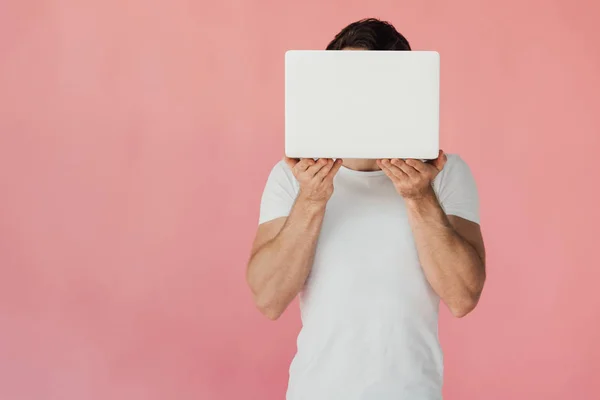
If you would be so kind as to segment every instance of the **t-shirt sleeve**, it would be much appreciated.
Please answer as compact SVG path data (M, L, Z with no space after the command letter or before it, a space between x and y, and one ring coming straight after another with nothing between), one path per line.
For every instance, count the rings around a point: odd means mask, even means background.
M438 198L442 207L447 215L454 215L479 224L480 220L479 198L476 183L471 170L464 160L457 155L449 155L446 164L434 183L434 188L437 185Z
M282 160L274 166L269 175L262 195L260 207L259 224L267 222L280 217L284 217L288 216L294 203L297 193L298 185L291 171L285 162Z

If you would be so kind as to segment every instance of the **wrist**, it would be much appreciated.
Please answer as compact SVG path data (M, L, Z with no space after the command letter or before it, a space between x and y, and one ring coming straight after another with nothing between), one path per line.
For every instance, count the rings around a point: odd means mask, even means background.
M302 209L309 213L314 214L324 213L326 206L327 200L320 200L310 199L309 197L305 196L300 192L297 197L296 202Z
M419 212L425 210L432 207L437 208L439 207L439 203L435 192L432 186L430 186L422 192L415 196L408 197L404 198L406 206L410 210Z

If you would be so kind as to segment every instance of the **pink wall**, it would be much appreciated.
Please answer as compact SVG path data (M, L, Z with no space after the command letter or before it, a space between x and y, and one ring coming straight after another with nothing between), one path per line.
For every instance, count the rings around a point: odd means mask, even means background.
M276 324L261 318L252 305L244 281L244 269L257 218L259 198L267 172L282 154L283 52L290 48L323 48L339 27L366 15L392 20L417 48L440 50L443 64L442 103L443 148L463 155L477 175L483 204L483 223L489 255L489 280L478 310L464 320L452 320L444 309L441 318L441 335L446 355L446 396L447 400L600 399L600 316L598 240L600 222L597 157L600 151L600 67L598 2L588 1L426 1L304 1L293 7L282 1L32 1L4 0L0 10L0 399L25 399L282 399L299 324L296 306Z

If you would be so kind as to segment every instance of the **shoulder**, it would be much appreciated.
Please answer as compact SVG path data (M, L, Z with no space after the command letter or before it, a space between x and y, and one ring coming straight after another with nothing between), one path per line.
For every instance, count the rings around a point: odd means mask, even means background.
M273 166L271 170L271 174L282 178L291 179L296 179L293 175L292 171L285 161L283 159L281 160L280 160Z
M275 182L280 185L296 189L298 185L298 183L292 172L292 171L285 161L282 159L275 164L272 168L269 177L269 181Z
M473 180L473 176L470 168L466 161L458 154L446 154L447 160L442 170L436 178L434 183L438 187L454 184L458 184Z
M456 154L446 154L447 158L447 160L446 164L444 168L448 168L450 170L458 168L467 167L468 167L467 163L464 160L460 155Z
M446 154L447 160L445 165L440 174L441 175L451 175L463 173L468 170L470 171L470 168L464 159L460 155L456 154Z

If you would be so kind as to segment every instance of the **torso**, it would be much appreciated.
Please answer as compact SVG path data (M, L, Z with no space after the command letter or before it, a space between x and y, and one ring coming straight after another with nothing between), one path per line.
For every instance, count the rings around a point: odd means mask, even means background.
M290 368L290 378L287 400L386 399L436 400L441 399L442 369L442 355L437 336L437 326L439 299L428 284L420 265L403 200L396 192L391 182L381 171L359 173L342 167L334 181L335 192L328 203L311 273L300 298L303 327L298 339L298 351Z

